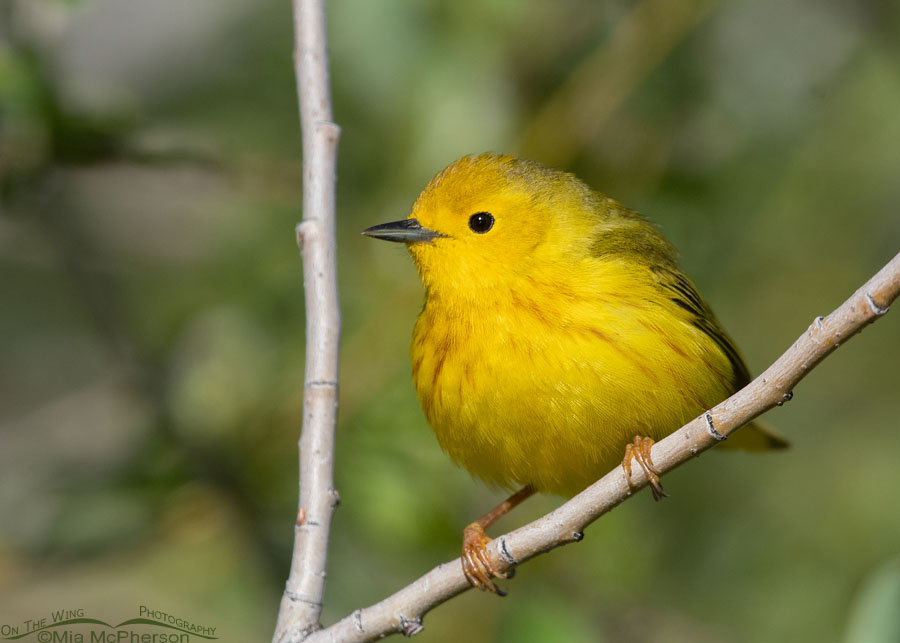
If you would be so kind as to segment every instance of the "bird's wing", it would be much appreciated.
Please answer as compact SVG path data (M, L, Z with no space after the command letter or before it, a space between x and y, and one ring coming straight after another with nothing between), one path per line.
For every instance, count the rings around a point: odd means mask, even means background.
M732 383L734 390L738 390L750 381L749 372L740 354L732 341L719 324L711 310L702 298L695 287L687 277L675 268L663 265L653 270L659 286L665 291L673 305L685 311L686 321L707 335L723 353L732 367Z

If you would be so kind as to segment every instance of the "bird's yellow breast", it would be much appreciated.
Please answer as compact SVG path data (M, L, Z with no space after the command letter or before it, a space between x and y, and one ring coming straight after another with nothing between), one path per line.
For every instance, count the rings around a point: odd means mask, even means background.
M569 496L578 492L620 462L625 444L637 433L659 439L731 393L733 373L728 361L709 335L699 330L657 285L650 269L625 262L586 259L573 277L568 271L522 276L474 301L456 302L450 298L430 295L415 327L411 350L413 375L419 400L441 445L455 461L486 481L507 487L530 484L539 490Z

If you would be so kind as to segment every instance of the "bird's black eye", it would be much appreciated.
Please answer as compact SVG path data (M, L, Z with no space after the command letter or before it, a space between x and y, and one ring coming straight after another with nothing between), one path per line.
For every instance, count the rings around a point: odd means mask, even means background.
M483 234L492 229L495 219L489 212L478 212L470 216L468 224L472 231L478 234Z

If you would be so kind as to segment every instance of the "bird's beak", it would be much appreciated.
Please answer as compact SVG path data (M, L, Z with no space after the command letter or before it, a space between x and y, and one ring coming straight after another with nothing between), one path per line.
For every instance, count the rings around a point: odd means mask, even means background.
M397 242L415 243L418 242L429 242L436 238L444 236L439 232L422 227L420 223L415 219L405 219L403 220L377 225L365 230L361 233L374 238Z

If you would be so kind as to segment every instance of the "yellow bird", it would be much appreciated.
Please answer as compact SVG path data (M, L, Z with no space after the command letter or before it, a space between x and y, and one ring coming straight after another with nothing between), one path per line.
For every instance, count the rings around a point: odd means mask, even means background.
M484 532L498 517L536 491L572 497L621 462L629 480L632 458L645 470L656 499L664 494L649 454L651 445L748 383L748 370L735 347L689 279L677 267L675 250L645 219L569 174L508 155L484 154L465 156L438 173L422 192L407 219L368 228L364 235L406 243L425 288L425 303L414 329L411 350L412 374L419 401L440 444L453 460L490 484L522 490L464 530L462 568L472 585L501 594L489 577L497 575L484 547L490 540ZM786 446L786 440L755 422L722 444L756 450Z

